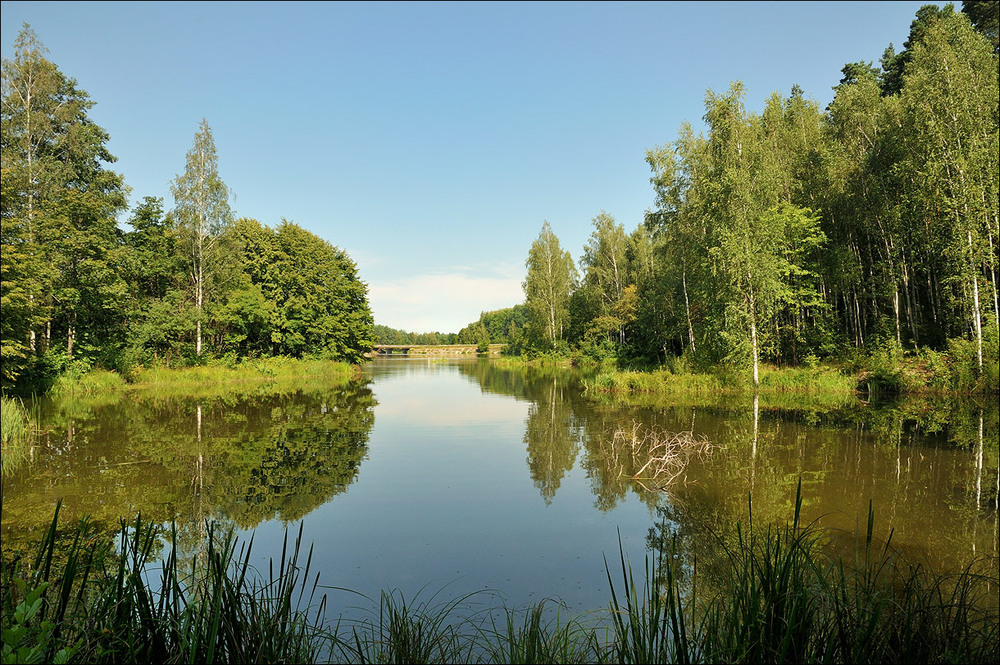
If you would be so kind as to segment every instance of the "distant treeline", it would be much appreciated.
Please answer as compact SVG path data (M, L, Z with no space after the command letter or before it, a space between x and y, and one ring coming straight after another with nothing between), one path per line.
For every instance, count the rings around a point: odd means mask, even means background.
M656 203L631 234L606 213L598 214L578 267L546 222L528 255L525 288L528 323L520 349L527 353L577 350L594 358L623 357L662 363L681 356L702 367L729 362L751 368L756 383L760 361L797 365L861 351L871 353L893 348L947 353L996 383L997 354L1000 151L996 2L965 2L962 13L928 4L918 11L902 51L887 48L878 67L869 62L847 63L831 104L823 111L795 85L787 97L772 93L759 114L745 108L743 84L736 82L724 93L708 91L705 101L706 135L698 134L685 122L674 141L646 151Z
M426 332L420 333L410 332L400 329L395 329L377 323L374 327L376 344L407 344L428 345L451 344L457 343L457 333Z
M358 361L375 341L365 285L358 278L356 265L345 252L287 220L271 229L250 218L237 219L230 206L231 193L219 177L215 145L208 123L203 119L187 157L185 170L170 183L174 206L166 212L161 198L146 197L132 210L127 231L119 227L116 217L128 207L125 177L109 169L115 158L108 150L109 135L87 115L95 102L43 54L48 52L26 24L15 43L13 57L2 62L2 213L0 297L0 380L4 389L43 391L61 372L84 372L95 364L127 375L139 366L149 364L183 365L267 355L312 356Z
M445 333L437 332L415 333L375 324L375 336L378 344L419 344L423 345L450 344L477 345L484 343L505 344L521 339L528 319L528 310L524 304L495 311L483 312L478 320L464 327L457 333Z

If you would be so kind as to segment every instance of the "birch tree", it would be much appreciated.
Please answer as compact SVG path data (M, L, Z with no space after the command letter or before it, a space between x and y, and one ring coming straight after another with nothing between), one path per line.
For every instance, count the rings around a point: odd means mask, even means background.
M44 57L45 49L27 25L17 40L15 57L3 64L3 155L5 184L4 211L5 223L22 246L21 255L26 263L21 267L29 304L28 333L29 351L37 351L35 325L45 322L45 341L50 340L53 323L66 332L66 356L72 361L79 330L105 348L110 347L112 328L120 328L121 320L110 313L121 306L126 290L113 258L118 242L116 215L125 208L127 191L122 176L106 167L117 159L106 149L110 136L90 118L88 112L94 105L88 94Z
M557 341L562 340L569 313L569 301L576 278L576 272L570 252L562 250L558 239L546 220L538 237L532 245L526 262L527 276L522 285L529 313L529 327L536 341L551 348Z
M185 237L190 259L190 275L196 312L195 353L201 357L203 350L202 339L206 305L212 294L212 288L219 270L221 243L224 234L234 220L229 201L230 192L219 176L215 143L207 120L202 119L191 149L187 152L185 172L175 178L170 189L175 201L174 213L179 229Z
M951 13L930 22L921 41L912 46L912 57L905 70L902 102L906 116L906 148L898 169L913 175L911 195L917 214L939 230L950 266L948 280L961 285L961 300L975 340L979 369L983 366L984 291L992 291L994 320L997 315L998 182L1000 143L998 139L998 109L1000 105L997 71L997 59L985 38L975 32L964 15Z

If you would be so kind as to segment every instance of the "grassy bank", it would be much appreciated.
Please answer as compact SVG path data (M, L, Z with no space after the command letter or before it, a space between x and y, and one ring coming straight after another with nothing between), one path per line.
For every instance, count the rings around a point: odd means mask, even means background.
M3 560L0 575L3 662L413 662L591 662L624 663L667 662L996 662L998 655L997 575L981 575L973 565L955 575L935 576L898 558L888 546L873 548L873 514L849 561L831 555L826 534L815 526L798 524L800 497L796 497L793 521L783 527L754 524L736 525L737 539L719 539L723 573L699 579L699 562L685 560L677 537L667 538L637 578L627 557L618 552L606 566L610 600L607 610L573 618L551 613L544 603L521 609L476 610L473 595L447 600L407 601L398 592L383 592L364 620L326 622L324 589L310 572L311 552L302 550L302 529L264 576L249 566L251 546L209 531L203 554L194 558L191 572L177 560L173 546L157 568L147 563L159 532L139 519L122 527L120 546L91 537L86 521L59 539L56 514L32 561ZM176 531L170 529L166 539L176 545Z
M799 397L808 399L846 402L857 395L887 397L901 396L994 395L998 392L996 364L986 363L981 371L969 358L967 349L957 350L949 355L925 349L917 353L904 353L898 349L889 348L870 355L856 357L834 364L822 364L805 367L779 367L764 364L760 367L760 396L780 399ZM706 372L693 372L682 363L677 362L651 371L606 369L584 383L586 389L599 393L626 395L700 396L716 398L751 394L753 390L749 370L720 366Z
M545 354L531 357L523 356L508 356L502 355L497 357L491 358L491 362L501 367L507 368L528 367L572 367L573 363L571 358L563 355L553 354Z
M619 370L606 370L584 381L585 390L618 395L643 394L661 396L720 398L746 395L753 392L753 385L743 373L723 370L712 373L674 373L664 367L650 372ZM759 392L764 396L801 396L813 401L818 399L841 403L854 398L858 384L857 378L830 367L806 368L786 368L764 367L761 372Z
M180 368L156 367L138 368L131 373L128 381L116 372L94 369L80 375L64 374L57 378L50 392L55 395L68 396L111 394L134 390L191 396L211 396L221 393L254 393L263 384L316 383L343 382L357 375L357 367L348 363L326 360L303 360L281 357L246 360L238 364L217 362L199 366Z
M0 467L5 474L19 468L29 459L31 447L34 441L36 429L34 420L20 399L0 396Z

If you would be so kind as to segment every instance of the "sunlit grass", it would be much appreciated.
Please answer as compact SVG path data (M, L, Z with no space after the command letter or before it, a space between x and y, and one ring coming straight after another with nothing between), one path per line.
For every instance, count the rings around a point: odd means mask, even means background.
M108 394L120 391L126 387L126 383L122 376L115 372L96 368L79 375L72 373L65 373L58 376L55 380L49 392L55 396L78 395L91 395Z
M326 360L304 360L276 357L250 360L231 367L221 363L182 368L153 367L136 369L131 376L131 383L126 383L118 373L95 369L77 377L62 375L56 381L51 391L54 396L90 399L119 395L125 392L134 392L159 397L189 397L206 398L233 395L250 395L259 396L296 389L333 388L359 376L359 368L348 363Z
M24 465L30 457L30 450L34 440L36 428L30 415L20 399L0 396L0 468L3 474L9 473Z
M747 398L755 393L748 376L730 370L711 373L674 373L665 368L649 372L621 370L604 371L591 378L583 380L584 388L591 397L608 396L618 401L640 404L651 404L676 401L694 405L719 406L730 404L733 398ZM837 408L856 401L856 379L833 368L779 368L764 366L760 376L761 384L758 392L761 408Z

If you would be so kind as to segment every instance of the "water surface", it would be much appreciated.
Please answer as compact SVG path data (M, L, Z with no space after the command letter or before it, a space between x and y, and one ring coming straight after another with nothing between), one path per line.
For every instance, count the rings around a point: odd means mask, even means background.
M250 394L182 397L135 393L123 398L43 402L38 406L45 431L29 465L3 477L3 548L23 547L46 527L57 499L64 503L64 525L86 513L108 532L137 511L159 523L177 522L188 557L199 550L206 520L254 537L255 564L279 557L286 527L294 534L301 520L321 582L377 598L380 590L400 589L407 597L454 596L488 589L510 607L555 597L577 612L607 607L605 557L615 565L620 545L640 569L651 535L680 534L691 556L713 551L712 533L721 534L747 514L750 496L756 521L789 521L798 482L802 482L804 519L840 530L847 544L865 524L870 501L876 512L876 533L908 556L938 570L955 570L974 556L998 555L996 408L922 409L854 407L837 411L778 410L748 399L712 406L651 403L638 407L584 396L574 369L503 368L483 359L375 359L354 383L258 389ZM627 433L683 433L711 443L711 454L693 456L673 481L649 476L614 436L619 429ZM357 595L331 590L332 615L364 604Z

